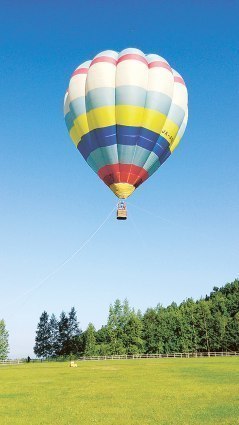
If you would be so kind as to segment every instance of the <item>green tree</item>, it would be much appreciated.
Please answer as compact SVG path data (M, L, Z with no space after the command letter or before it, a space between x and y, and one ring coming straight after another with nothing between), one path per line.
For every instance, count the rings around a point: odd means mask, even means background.
M164 352L168 353L173 352L180 352L182 343L182 319L179 308L175 303L174 303L169 306L163 311L161 311L161 328L162 328L161 332L162 338L164 345Z
M212 328L213 323L211 311L211 307L212 301L210 300L207 301L202 299L202 300L198 301L197 304L197 327L198 341L198 345L199 351L211 351L211 348L213 345L212 333L213 327Z
M8 337L9 335L7 330L6 329L5 323L3 319L1 320L0 321L0 360L6 360L8 355L9 349Z
M126 351L123 342L123 328L122 324L123 314L123 307L120 300L118 298L113 305L110 305L109 312L108 320L107 324L108 342L110 349L110 353L113 354L125 354Z
M143 352L144 346L144 342L142 336L143 325L142 320L140 316L140 314L137 314L133 311L131 311L127 318L127 320L124 327L124 344L126 349L126 353L129 354L138 354Z
M58 325L54 314L51 318L50 323L51 337L49 350L48 325L48 318L45 311L40 321L36 341L36 351L43 346L40 356L55 355L66 355L72 353L92 355L97 354L103 355L147 352L148 353L189 352L206 351L239 350L239 281L237 280L220 288L215 286L212 292L196 302L192 299L185 300L179 306L174 302L166 308L158 305L154 308L149 308L143 315L130 307L127 299L122 302L118 299L109 308L108 323L96 332L91 323L83 334L79 328L75 308L71 309L69 316L62 311Z
M181 331L180 352L197 352L198 348L197 326L196 309L196 305L192 298L182 302L180 306L181 320Z
M165 331L167 334L166 324L164 320L165 310L161 305L158 305L157 308L151 308L147 309L143 317L143 337L145 345L145 352L150 354L159 353L165 353L164 346L164 341Z
M108 333L107 326L103 326L98 330L96 332L96 343L99 344L107 344L108 340Z
M96 341L96 346L97 354L102 356L111 355L111 348L109 343L108 330L107 326L103 326L95 333Z
M69 313L68 318L68 336L69 340L68 347L69 354L77 354L79 349L79 338L82 332L80 328L79 329L79 324L77 319L77 315L76 311L74 307L72 307Z
M58 321L59 337L59 348L58 355L64 356L70 354L70 349L71 345L69 329L69 319L67 315L63 310L60 315L59 322Z
M51 345L50 351L50 355L51 357L55 357L58 355L59 355L60 348L59 333L59 326L58 321L55 315L53 314L52 314L49 322L50 332L50 347Z
M212 325L211 346L211 350L216 351L227 350L226 329L229 317L228 310L227 312L226 298L219 290L215 292L215 287L214 289L215 293L211 297L212 304L211 302Z
M238 351L239 349L239 310L235 315L228 320L226 327L226 331L227 349L230 351Z
M84 339L85 337L85 344L84 355L87 356L93 356L97 354L96 337L96 333L94 325L91 323L90 322L85 332Z
M46 358L51 355L51 334L49 322L49 317L46 311L44 311L40 317L40 319L37 328L35 341L34 352L37 356L38 357L42 358Z

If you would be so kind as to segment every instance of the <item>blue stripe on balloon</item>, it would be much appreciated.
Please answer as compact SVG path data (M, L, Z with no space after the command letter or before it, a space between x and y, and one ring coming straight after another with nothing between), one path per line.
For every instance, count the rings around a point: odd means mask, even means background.
M158 134L149 130L139 127L134 127L117 125L117 139L118 143L125 145L131 145L135 146L137 143L137 145L146 149L150 151L152 150L159 136Z
M171 152L169 148L167 148L162 154L159 158L161 165L166 161L171 154Z
M148 173L150 177L166 160L171 154L171 152L169 148L167 147L165 150L161 152L160 156L156 156L154 152L151 152L146 162L145 163L144 168Z
M161 136L159 136L157 141L153 149L151 150L160 158L164 151L168 149L169 149L169 145L168 141Z
M78 148L87 162L94 170L96 172L105 165L119 163L130 163L144 168L151 175L171 154L167 140L155 133L146 129L136 127L118 126L111 126L105 128L94 130L83 136L82 141L78 144ZM117 145L115 142L117 139Z
M152 152L160 158L164 151L169 149L169 144L166 139L156 133L144 128L125 126L121 126L117 125L93 130L82 137L81 141L78 145L78 149L86 160L92 152L96 149L100 147L105 147L110 146L115 144L117 138L117 145L135 146L143 148L150 152Z
M104 147L114 145L116 141L116 126L110 126L106 127L93 130L83 136L80 142L77 147L85 159L87 159L91 152L100 147Z

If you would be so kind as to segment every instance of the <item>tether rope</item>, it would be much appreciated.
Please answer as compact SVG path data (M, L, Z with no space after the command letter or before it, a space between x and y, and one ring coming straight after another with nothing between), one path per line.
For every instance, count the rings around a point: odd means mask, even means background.
M24 298L31 294L42 287L44 283L57 273L68 263L85 248L94 237L106 223L110 218L113 213L116 209L118 207L114 207L111 211L103 221L93 233L82 243L80 247L76 250L68 257L61 263L51 272L48 274L42 279L41 279L39 283L28 290L24 293L15 298L7 307L10 305L15 304L15 302L19 299Z

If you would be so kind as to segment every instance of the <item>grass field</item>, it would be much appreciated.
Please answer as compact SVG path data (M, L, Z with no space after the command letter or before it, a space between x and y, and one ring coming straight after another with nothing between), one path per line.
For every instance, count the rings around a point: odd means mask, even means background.
M39 363L0 367L0 425L13 425L92 425L96 424L107 425L205 425L239 425L239 358L203 358L201 359L168 359L146 360L96 361L78 363L78 368L70 368L68 363Z

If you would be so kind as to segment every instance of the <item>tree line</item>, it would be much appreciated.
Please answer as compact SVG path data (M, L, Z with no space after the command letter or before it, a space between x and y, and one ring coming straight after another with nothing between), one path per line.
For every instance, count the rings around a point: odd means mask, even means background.
M41 315L37 330L34 351L37 356L42 358L74 355L79 356L126 354L188 352L223 351L239 351L239 280L235 281L220 288L214 287L212 292L205 297L195 301L191 298L187 299L178 305L174 302L166 308L159 304L153 308L149 308L143 313L131 308L127 300L121 301L117 299L109 308L107 323L97 331L91 322L84 332L80 329L74 306L69 313L62 312L58 320L54 314L50 317L45 310Z
M0 322L0 360L6 360L8 356L9 350L8 333L5 323L3 319L1 319Z

